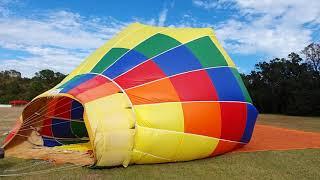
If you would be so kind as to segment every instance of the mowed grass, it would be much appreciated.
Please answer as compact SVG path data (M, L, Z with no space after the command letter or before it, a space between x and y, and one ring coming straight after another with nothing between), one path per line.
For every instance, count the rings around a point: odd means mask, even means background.
M31 160L26 160L14 158L8 158L0 160L0 174L15 174L28 173L21 176L10 177L16 179L96 179L320 179L320 149L308 149L304 150L276 151L241 153L231 153L212 158L187 162L147 165L132 165L126 168L120 167L101 169L92 169L85 167L80 167L68 164L62 165L54 165L43 161ZM265 124L294 129L317 132L320 132L320 118L314 118L296 117L277 115L260 115L258 122L260 124ZM15 120L21 110L17 109L8 109L4 110L0 108L0 127L4 124L9 125Z
M313 132L320 132L320 117L311 117L291 116L279 115L269 114L260 114L258 119L258 123L260 124L269 125L286 128Z

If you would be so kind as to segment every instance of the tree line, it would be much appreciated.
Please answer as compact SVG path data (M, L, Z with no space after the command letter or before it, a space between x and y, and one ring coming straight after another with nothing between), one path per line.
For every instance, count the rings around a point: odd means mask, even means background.
M300 57L298 53L290 53L287 58L277 58L256 64L254 70L247 74L242 74L243 79L256 107L260 113L272 113L294 115L301 115L320 116L320 44L312 43L303 49L301 53L304 58Z
M46 69L35 73L35 74L32 78L22 77L20 72L13 70L6 70L0 72L0 104L6 104L10 102L8 101L15 100L25 100L30 101L36 96L49 89L50 89L60 82L66 75L59 72L55 72L51 70Z
M302 50L303 59L298 53L291 53L285 58L277 58L256 64L254 69L248 74L242 74L243 79L256 107L260 113L271 113L295 115L311 115L320 116L320 44L312 43ZM7 103L11 100L30 100L39 94L53 87L61 81L67 75L47 69L37 72L34 77L30 78L22 77L20 72L13 70L4 71L0 72L0 103Z

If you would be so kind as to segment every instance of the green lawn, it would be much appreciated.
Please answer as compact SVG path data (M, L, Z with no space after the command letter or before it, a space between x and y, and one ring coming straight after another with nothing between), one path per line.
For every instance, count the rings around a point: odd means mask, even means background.
M319 167L320 161L320 150L311 150L272 151L268 152L240 153L234 153L212 158L180 163L161 164L149 165L133 165L126 168L119 167L108 169L92 169L81 167L74 169L69 169L71 165L66 165L55 167L51 165L41 164L17 172L26 172L35 171L39 168L47 170L64 167L68 167L64 170L29 176L20 176L19 179L41 179L45 177L47 179L68 179L72 178L77 179L213 179L270 179L319 179L320 175ZM40 161L28 161L12 158L4 160L0 160L0 173L3 174L3 169L18 169L32 165Z
M25 175L13 178L24 179L116 179L320 179L320 149L308 149L306 150L274 151L262 152L238 153L232 153L212 158L180 163L159 164L151 165L133 165L126 168L120 167L105 169L92 169L70 165L71 164L56 166L43 161L31 160L25 160L13 158L8 158L0 160L0 174L38 172L44 173L42 174ZM266 124L308 131L315 131L319 132L320 128L320 118L314 118L296 117L273 115L260 115L258 122L260 124ZM10 120L6 119L8 125Z
M260 114L257 122L260 124L270 125L287 128L291 129L295 129L305 131L316 132L320 132L320 117L310 117L290 116L280 115L266 114Z

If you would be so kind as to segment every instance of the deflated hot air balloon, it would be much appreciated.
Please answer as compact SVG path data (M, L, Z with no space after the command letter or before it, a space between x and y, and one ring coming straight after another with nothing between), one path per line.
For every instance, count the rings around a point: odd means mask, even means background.
M36 147L46 151L53 149L62 149L70 152L66 157L76 157L77 153L86 150L91 150L92 165L101 166L109 166L186 161L219 155L233 150L249 142L253 131L258 112L253 105L250 97L233 62L218 42L211 28L178 28L156 27L134 23L126 28L91 55L56 87L40 95L27 105L18 121L16 126L7 137L4 143L6 154L14 156L29 158L40 158L34 153L27 153ZM73 158L72 162L78 158Z

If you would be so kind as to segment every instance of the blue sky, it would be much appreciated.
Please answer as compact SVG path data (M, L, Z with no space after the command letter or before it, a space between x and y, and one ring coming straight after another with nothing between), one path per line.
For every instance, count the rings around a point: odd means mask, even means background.
M32 76L34 72L47 68L65 73L69 73L73 69L87 56L127 25L133 22L139 22L152 25L180 27L212 27L215 31L218 38L232 58L241 72L249 73L257 62L271 59L275 57L284 57L292 51L299 52L307 45L312 42L320 42L320 0L256 0L166 0L162 1L138 0L133 1L93 0L88 1L74 0L48 0L44 1L36 0L0 0L0 70L15 69L22 72L24 76Z

